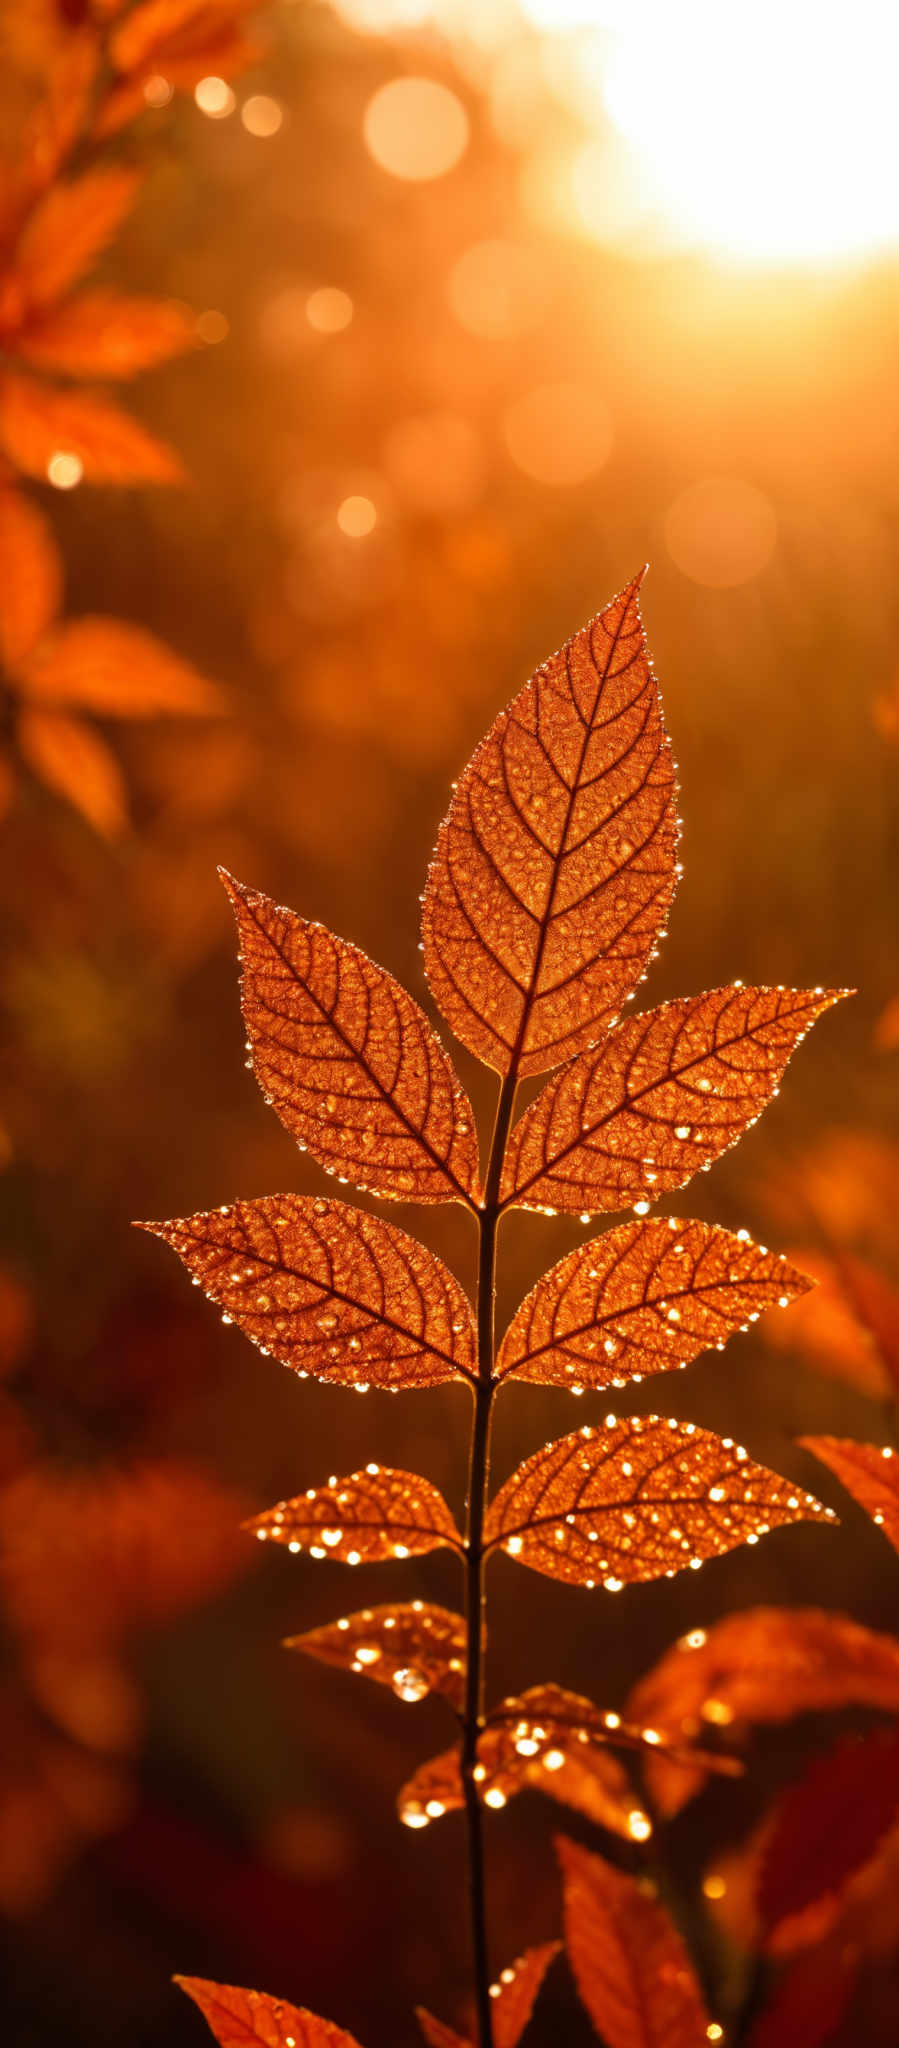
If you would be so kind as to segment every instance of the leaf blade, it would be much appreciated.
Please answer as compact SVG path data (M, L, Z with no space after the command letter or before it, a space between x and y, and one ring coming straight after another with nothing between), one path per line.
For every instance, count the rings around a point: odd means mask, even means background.
M562 1837L557 1844L563 1876L566 1951L583 2004L609 2048L700 2048L708 2039L709 2017L685 1945L663 1906L628 1875Z
M388 1687L409 1703L432 1692L438 1692L459 1710L464 1698L466 1627L463 1617L436 1605L418 1600L370 1608L285 1640L284 1647L305 1653L332 1667L355 1672Z
M133 719L164 715L218 717L224 707L219 689L148 630L115 618L88 614L62 623L56 632L46 638L22 669L22 681L31 702L74 705L104 717Z
M496 721L461 777L439 836L425 894L423 929L426 971L433 994L449 1024L470 1050L502 1073L538 1074L601 1035L641 976L665 920L675 884L676 815L674 770L639 612L640 575L541 667Z
M742 1448L695 1425L651 1416L608 1419L604 1431L586 1427L544 1447L521 1465L491 1502L484 1527L487 1548L502 1547L520 1562L553 1578L617 1592L623 1584L666 1576L731 1549L785 1523L805 1519L835 1520L833 1512L767 1469L752 1463Z
M899 1457L891 1446L880 1447L830 1436L809 1436L798 1439L799 1443L825 1464L882 1531L894 1550L899 1551Z
M179 1974L173 1980L198 2006L221 2048L288 2048L289 2041L296 2048L359 2048L359 2043L345 2030L310 2012L263 1993Z
M235 912L242 949L242 1005L257 1080L287 1129L329 1171L349 1175L365 1190L391 1198L432 1203L458 1199L472 1206L477 1182L477 1145L473 1113L447 1057L423 1013L396 980L350 944L221 873Z
M422 1555L438 1547L461 1548L461 1539L448 1506L435 1486L419 1475L371 1463L364 1470L331 1481L251 1518L244 1526L263 1541L272 1540L296 1552L308 1547L311 1557L328 1557L351 1564Z
M15 671L47 630L58 612L62 595L62 565L52 532L38 509L13 489L0 490L0 575L4 596L0 617L0 659L7 668Z
M171 1222L143 1226L169 1244L208 1294L253 1341L296 1372L358 1389L427 1387L476 1375L477 1340L470 1302L455 1277L436 1255L395 1225L334 1200L290 1195L258 1198Z
M814 1284L783 1259L750 1242L747 1233L736 1234L703 1222L661 1218L626 1224L577 1248L543 1276L521 1306L502 1340L495 1376L579 1388L623 1387L627 1380L686 1365L714 1343L720 1350L727 1337L768 1306L786 1305Z
M563 1067L526 1111L510 1135L501 1191L504 1204L575 1212L618 1209L675 1191L737 1140L769 1101L791 1054L814 1020L848 991L793 991L732 985L695 997L680 999L620 1024L601 1047L590 1048Z
M17 732L21 756L39 780L73 806L102 837L115 841L128 829L129 818L126 785L116 757L101 735L85 722L60 711L24 706L19 717Z
M142 182L140 174L124 166L104 166L88 171L78 178L52 186L33 210L20 237L14 261L13 277L29 308L47 308L76 283L108 245L132 209Z
M757 1901L766 1934L830 1894L837 1894L870 1862L899 1815L899 1723L890 1728L873 1730L864 1739L852 1734L843 1738L824 1753L815 1757L797 1781L790 1785L779 1803L775 1825L766 1845L759 1874Z
M63 453L77 456L88 479L114 484L170 484L184 482L184 470L175 452L117 406L93 393L53 389L26 377L7 374L0 381L0 444L11 462L25 474L45 481L53 456Z
M87 292L27 323L15 339L15 354L32 367L76 377L127 380L197 345L197 318L181 302L128 297L116 292L99 290Z

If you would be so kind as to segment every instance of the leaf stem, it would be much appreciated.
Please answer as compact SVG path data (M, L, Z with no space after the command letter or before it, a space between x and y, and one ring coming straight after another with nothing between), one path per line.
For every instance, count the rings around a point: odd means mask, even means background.
M461 1766L467 1819L471 1929L479 2048L494 2048L486 1912L482 1803L475 1774L478 1738L482 1728L485 1668L484 1645L486 1612L483 1529L487 1497L492 1410L494 1395L494 1325L496 1242L500 1212L499 1188L518 1080L513 1067L502 1083L487 1167L483 1208L479 1212L479 1246L477 1296L478 1368L470 1449L467 1534L465 1548L467 1661Z

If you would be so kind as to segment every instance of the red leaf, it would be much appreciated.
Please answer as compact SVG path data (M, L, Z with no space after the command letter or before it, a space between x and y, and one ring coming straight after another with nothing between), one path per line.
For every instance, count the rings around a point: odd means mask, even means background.
M108 166L86 172L81 178L53 186L30 215L15 252L13 278L28 308L48 307L63 295L86 273L109 243L132 208L141 183L140 174L124 166Z
M256 1516L244 1525L262 1540L270 1539L297 1552L307 1547L312 1557L330 1557L351 1564L420 1555L444 1545L460 1549L460 1538L449 1510L439 1491L423 1477L370 1463L364 1470L332 1481Z
M22 669L22 681L32 702L72 704L106 717L129 718L163 715L215 716L223 709L220 691L191 665L147 630L113 618L86 616L65 622L46 639Z
M265 2048L359 2048L351 2034L329 2021L263 1993L189 1977L176 1976L174 1980L200 2008L221 2048Z
M423 923L426 968L433 993L452 1028L470 1049L501 1072L540 1073L601 1036L641 977L666 919L675 884L676 820L674 770L639 613L640 575L539 670L497 720L460 779L439 837L426 892Z
M789 1788L779 1804L776 1824L768 1842L759 1878L758 1905L766 1932L830 1894L837 1893L872 1857L899 1815L899 1730L898 1726L870 1733L863 1739L851 1734L812 1762L799 1780Z
M751 1462L742 1448L692 1424L651 1416L608 1419L604 1430L585 1427L549 1445L524 1462L501 1489L489 1507L484 1533L488 1546L500 1545L520 1562L557 1579L617 1591L624 1583L669 1576L691 1564L722 1554L785 1523L819 1518L835 1521L834 1513L785 1479Z
M608 2048L707 2048L710 2022L686 1948L663 1906L638 1882L563 1837L558 1844L564 1884L566 1950L582 2001Z
M749 2036L748 2048L825 2048L848 2009L857 1971L850 1959L819 1952L812 1956L800 1958L787 1969Z
M169 1243L207 1293L260 1347L300 1373L358 1388L428 1387L456 1378L476 1377L477 1343L471 1307L458 1281L434 1254L394 1225L333 1200L289 1195L260 1198L169 1223L144 1226Z
M15 338L15 353L32 366L77 377L128 379L197 345L197 316L178 302L124 297L114 292L96 291L79 296L40 319L31 321Z
M613 1386L686 1364L713 1344L721 1350L728 1336L770 1306L785 1306L813 1284L784 1260L752 1243L745 1231L737 1235L707 1223L669 1218L626 1224L576 1249L543 1277L519 1309L500 1347L495 1376L566 1386L572 1391Z
M0 383L0 444L13 464L27 474L45 480L51 472L52 459L62 453L77 456L88 479L119 484L182 482L184 474L180 461L171 449L113 404L92 394L55 390L26 378L6 375Z
M572 1059L533 1102L511 1134L502 1184L503 1201L533 1209L616 1210L639 1201L647 1204L684 1185L698 1169L720 1156L757 1118L775 1090L791 1054L819 1015L847 991L799 991L732 986L680 1000L624 1022L603 1042Z
M7 669L15 669L49 627L59 608L62 590L62 565L51 530L38 509L12 489L0 490L0 584L4 593L0 614L0 658Z
M527 2024L547 1970L561 1948L560 1942L551 1942L529 1950L512 1965L502 1971L496 1984L491 1987L491 1996L494 2000L492 2017L494 2048L516 2048ZM469 2042L435 2019L421 2007L416 2015L429 2048L470 2048Z
M899 1551L899 1456L890 1446L880 1447L829 1436L815 1437L799 1438L800 1444L828 1466L855 1500L872 1518L895 1550Z
M466 1631L464 1618L439 1606L418 1601L366 1609L343 1619L285 1640L284 1647L306 1653L327 1664L360 1674L392 1689L398 1698L411 1703L437 1691L459 1710L464 1698Z
M25 707L19 717L18 742L22 757L33 773L55 793L71 804L102 836L111 839L119 838L128 826L127 792L118 762L104 739L87 724L62 712Z
M420 1202L471 1201L477 1184L477 1142L473 1113L446 1055L422 1012L398 982L352 945L222 873L233 905L241 941L243 1010L257 1080L288 1130L328 1171L350 1177L371 1193Z
M697 1629L682 1637L632 1690L625 1711L631 1720L650 1723L670 1736L691 1740L703 1729L742 1723L778 1723L808 1711L827 1711L855 1704L899 1711L899 1640L875 1632L845 1616L812 1608L785 1609L761 1606L726 1618L707 1630ZM706 1780L704 1769L685 1769L660 1756L652 1760L651 1781L656 1804L665 1815L676 1813Z

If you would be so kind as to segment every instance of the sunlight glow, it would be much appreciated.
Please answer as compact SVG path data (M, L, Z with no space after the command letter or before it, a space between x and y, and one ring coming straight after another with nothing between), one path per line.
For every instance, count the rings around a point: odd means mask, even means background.
M631 210L638 226L654 216L665 240L703 246L733 262L830 264L899 245L899 128L895 116L895 81L899 50L899 10L879 0L859 0L851 11L806 0L758 0L752 9L722 7L719 0L685 0L675 9L659 0L525 0L528 16L548 35L568 32L578 51L581 74L595 82L601 125L602 109L625 147ZM587 229L604 239L608 204L598 156L592 186L582 164L573 203ZM622 233L622 157L614 153L614 211Z

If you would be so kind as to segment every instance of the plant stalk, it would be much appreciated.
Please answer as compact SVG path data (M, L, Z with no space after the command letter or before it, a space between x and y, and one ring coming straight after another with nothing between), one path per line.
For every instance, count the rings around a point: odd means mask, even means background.
M483 1725L485 1663L484 1650L486 1611L483 1530L487 1499L491 1421L494 1393L494 1326L496 1242L500 1211L499 1188L517 1084L514 1068L502 1083L488 1161L483 1208L479 1212L479 1247L477 1297L478 1371L470 1449L466 1559L466 1613L467 1659L461 1766L467 1823L471 1930L479 2048L494 2048L484 1869L483 1810L475 1777L478 1738Z

